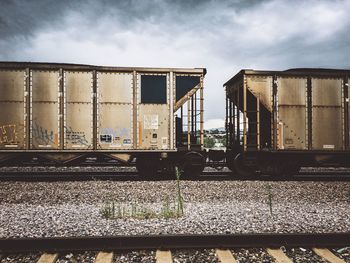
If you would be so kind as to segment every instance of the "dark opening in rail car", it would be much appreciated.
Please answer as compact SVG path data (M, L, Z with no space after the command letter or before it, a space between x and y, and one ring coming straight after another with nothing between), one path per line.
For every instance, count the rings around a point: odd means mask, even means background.
M141 78L141 103L167 104L167 89L166 76L148 75L142 75Z

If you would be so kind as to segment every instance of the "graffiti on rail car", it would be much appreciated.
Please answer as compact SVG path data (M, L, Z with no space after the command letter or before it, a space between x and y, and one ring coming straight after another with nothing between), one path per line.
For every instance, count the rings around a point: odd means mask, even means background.
M45 145L54 145L58 146L58 139L59 135L52 130L47 129L38 124L34 119L32 129L32 136L35 143ZM89 144L88 140L87 140L84 132L77 131L73 130L73 128L69 126L64 126L66 138L65 136L66 143L67 142L78 145L89 146Z
M54 133L54 131L46 129L37 123L35 119L33 122L32 131L32 137L35 142L39 144L46 145L51 145L53 144L58 145L58 133Z
M16 144L19 142L18 137L18 132L17 125L15 124L9 124L5 125L1 125L0 128L0 144Z
M65 126L66 140L66 141L71 143L77 145L89 146L89 144L88 140L87 140L84 132L78 131L73 130L73 128L69 126Z

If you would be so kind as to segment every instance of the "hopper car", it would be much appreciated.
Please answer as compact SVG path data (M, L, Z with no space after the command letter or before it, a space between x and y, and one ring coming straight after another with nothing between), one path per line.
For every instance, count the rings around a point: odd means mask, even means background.
M242 70L223 85L226 91L226 140L227 144L226 161L229 168L239 174L249 176L258 172L269 175L293 175L303 166L350 166L349 119L349 70L323 69L300 69L281 71L270 71Z
M159 169L172 171L176 165L182 168L185 173L198 174L203 170L205 163L205 152L203 148L203 80L207 70L203 68L156 68L110 67L72 64L11 62L0 62L0 166L17 165L35 163L70 166L75 165L87 160L113 160L126 163L136 159L136 166L140 174L151 174Z

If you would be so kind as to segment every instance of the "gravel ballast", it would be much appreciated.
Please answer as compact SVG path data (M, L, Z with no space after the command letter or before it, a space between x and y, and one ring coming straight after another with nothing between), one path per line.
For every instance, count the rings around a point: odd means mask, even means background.
M287 248L285 252L286 254L293 262L298 263L327 263L327 261L323 259L314 253L311 249L299 248Z
M135 251L124 253L120 253L116 252L113 259L113 263L154 263L156 262L155 251L145 250L141 250L143 251Z
M214 249L204 249L200 250L178 250L172 251L173 262L176 263L202 263L204 262L217 263L219 262L216 256L215 251Z
M60 254L56 262L57 263L78 263L76 262L83 263L92 263L95 261L96 253L94 252L86 252L82 253L74 253Z
M242 263L248 263L255 262L268 263L275 262L274 258L269 255L266 251L266 250L259 248L253 248L251 249L236 249L232 250L234 256L237 262Z
M134 202L141 207L151 207L157 211L161 209L167 196L170 200L176 200L176 181L143 182L86 181L80 182L0 182L0 237L37 237L70 236L126 235L141 234L203 234L269 232L291 232L296 233L321 232L350 232L350 216L349 212L350 196L350 182L272 182L250 181L181 181L182 194L185 201L185 215L180 218L166 219L162 218L140 219L104 219L101 213L102 206L113 200L117 206L127 206Z
M0 254L0 263L19 263L17 262L33 263L38 261L40 257L40 254L34 253L36 254L11 254L7 255L2 258Z

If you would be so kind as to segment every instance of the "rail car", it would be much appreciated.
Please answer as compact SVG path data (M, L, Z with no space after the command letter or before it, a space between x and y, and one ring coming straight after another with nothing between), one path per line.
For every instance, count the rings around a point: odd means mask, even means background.
M74 165L88 159L109 159L127 163L136 159L136 167L141 174L151 174L159 169L172 170L175 165L181 166L185 173L198 174L203 170L205 162L205 153L203 147L203 82L206 72L205 68L155 68L111 67L69 64L8 62L0 62L0 166L27 164L33 161L58 165Z
M242 175L251 175L259 171L264 174L273 175L290 175L295 173L303 166L310 166L337 165L350 166L349 123L349 82L350 70L316 69L291 69L284 71L268 71L242 70L223 85L226 91L226 135L227 145L226 160L228 168Z

